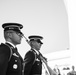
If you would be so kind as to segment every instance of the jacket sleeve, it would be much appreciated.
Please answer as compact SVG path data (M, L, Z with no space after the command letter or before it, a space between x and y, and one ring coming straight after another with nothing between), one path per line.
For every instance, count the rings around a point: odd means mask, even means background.
M24 74L25 75L30 75L31 69L33 64L35 60L35 54L33 52L29 51L30 52L26 53L24 60L25 61Z
M10 52L9 48L4 46L0 46L0 75L6 75L6 71L7 69L8 63Z

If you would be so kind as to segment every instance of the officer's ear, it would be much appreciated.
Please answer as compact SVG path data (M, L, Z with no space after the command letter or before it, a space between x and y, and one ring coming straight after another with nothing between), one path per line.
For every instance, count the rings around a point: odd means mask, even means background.
M35 41L29 41L29 43L31 47L35 45Z
M8 32L10 33L7 34L9 38L12 38L12 33Z
M12 38L12 33L8 31L5 32L5 37L8 38Z

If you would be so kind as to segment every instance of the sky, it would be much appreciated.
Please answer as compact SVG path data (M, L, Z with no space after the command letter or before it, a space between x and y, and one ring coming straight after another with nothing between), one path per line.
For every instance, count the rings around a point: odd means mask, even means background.
M43 36L44 39L41 41L44 43L41 48L41 53L45 54L53 52L65 50L69 50L70 47L69 42L69 36L68 19L68 15L66 6L64 1L66 0L46 0L48 1L44 0L0 0L0 35L1 33L0 39L0 43L5 42L4 38L3 37L3 31L2 24L6 22L15 22L20 23L24 26L23 27L22 31L29 41L28 36L33 35L38 35ZM21 44L19 45L18 46L19 51L24 58L25 53L29 50L30 50L30 47L24 38L23 37Z

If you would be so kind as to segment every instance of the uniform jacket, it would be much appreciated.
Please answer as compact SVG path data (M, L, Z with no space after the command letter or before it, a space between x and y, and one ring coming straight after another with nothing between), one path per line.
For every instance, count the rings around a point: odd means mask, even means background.
M13 47L8 43L4 44L2 43L0 46L0 75L22 75L23 64L22 66L23 61L22 57L18 54L17 54L13 51Z
M27 52L24 59L25 65L24 71L24 75L35 75L36 74L41 75L42 71L42 63L40 59L38 58L37 53L33 50L31 50Z

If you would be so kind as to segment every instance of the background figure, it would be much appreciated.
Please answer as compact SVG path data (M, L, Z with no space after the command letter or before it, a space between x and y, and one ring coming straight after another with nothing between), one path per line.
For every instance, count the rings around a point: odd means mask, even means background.
M44 44L40 41L44 38L40 36L29 36L30 42L29 40L31 48L26 54L24 60L25 65L24 70L24 75L41 75L42 73L42 62L39 56L39 51L41 47L42 44Z
M60 71L58 67L58 65L55 65L54 71L55 71L57 75L61 75Z
M22 34L21 30L19 30L23 28L23 26L21 24L17 23L5 23L1 26L4 28L4 37L6 42L5 43L1 43L0 46L0 75L22 75L23 67L23 60L21 56L20 55L17 50L16 45L21 44Z
M68 72L67 75L76 75L75 67L73 65L72 67L72 71Z

